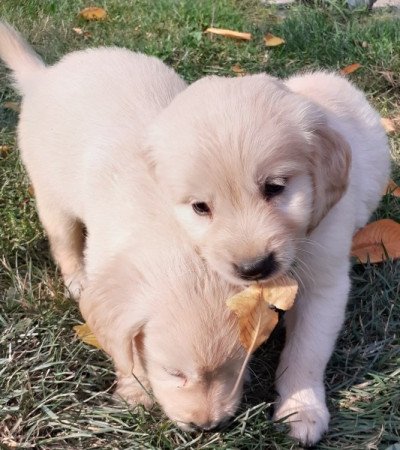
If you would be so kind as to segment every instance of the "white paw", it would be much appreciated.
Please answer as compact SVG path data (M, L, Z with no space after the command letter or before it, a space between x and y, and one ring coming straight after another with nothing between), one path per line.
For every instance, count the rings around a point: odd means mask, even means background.
M79 300L81 294L83 290L85 282L85 272L81 269L70 275L64 277L64 283L66 287L66 293L65 291L66 296L73 298L75 300Z
M299 441L303 444L308 446L317 443L321 438L323 433L327 431L330 417L328 410L324 401L321 401L315 398L311 399L306 399L307 395L296 395L282 401L277 404L274 415L274 420L280 420L284 419L284 422L288 423L290 427L290 436Z
M121 402L122 401L134 406L139 405L143 405L147 409L151 409L154 403L154 402L151 396L151 388L149 383L147 379L138 379L138 381L133 377L125 377L118 380L117 388L114 394L114 399Z

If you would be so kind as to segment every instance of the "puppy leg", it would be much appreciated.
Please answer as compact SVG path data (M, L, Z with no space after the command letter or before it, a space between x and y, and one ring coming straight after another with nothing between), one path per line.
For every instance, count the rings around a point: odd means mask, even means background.
M275 419L285 419L290 425L290 434L304 444L311 445L317 442L328 428L329 414L325 400L324 375L325 369L334 348L335 342L344 320L344 316L350 285L347 260L345 259L341 267L333 268L327 268L329 275L323 279L319 286L307 286L297 300L293 309L287 313L287 340L281 358L277 373L276 385L279 397L275 412ZM317 276L314 283L318 282Z
M83 255L84 243L83 229L81 223L53 205L49 206L37 197L37 203L39 216L49 238L52 253L55 260L59 266L66 286L70 294L73 298L78 299L83 286L84 280Z
M153 405L153 400L151 396L151 387L144 369L141 363L135 363L134 370L129 374L122 371L116 370L117 376L117 388L113 396L118 400L122 400L121 399L131 405L143 405L146 409L150 409Z

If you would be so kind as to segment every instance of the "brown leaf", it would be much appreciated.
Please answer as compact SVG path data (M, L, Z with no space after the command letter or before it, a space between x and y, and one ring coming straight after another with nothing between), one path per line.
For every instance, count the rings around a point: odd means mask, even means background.
M387 257L395 259L400 257L400 224L390 219L382 219L367 225L356 233L353 239L351 254L351 256L356 257L362 263L366 263L368 260L373 263L381 262L387 259Z
M395 124L393 120L389 118L381 118L381 123L387 134L393 133L396 131L396 127Z
M230 298L227 302L228 307L238 316L240 335L239 333L240 342L247 351L252 352L262 344L270 335L278 322L278 313L275 311L264 301L260 290L254 290L249 288Z
M361 66L362 68L361 64L357 63L356 63L349 65L341 69L341 74L346 75L350 74L354 72L360 68Z
M242 76L246 75L246 73L244 69L238 64L236 64L232 66L231 69L236 75L237 76Z
M104 20L107 16L107 12L102 8L100 7L93 6L82 9L79 14L83 19L90 21L100 20Z
M395 133L400 131L400 115L390 118L381 118L381 123L385 130L388 134Z
M74 326L73 328L76 333L77 337L84 342L99 349L101 349L101 347L96 338L86 323L83 324Z
M18 113L20 112L20 104L16 102L4 102L3 105L4 108L12 110Z
M221 35L225 37L234 39L243 40L251 40L252 38L252 34L247 32L240 32L232 30L227 29L223 29L210 27L205 30L205 33L209 33L214 34Z
M281 45L285 43L285 40L270 33L267 33L264 37L264 42L267 47L273 47Z
M5 156L8 155L11 149L10 148L8 145L0 145L0 154L1 156Z
M278 314L272 307L285 310L290 308L293 304L297 291L298 286L296 281L288 277L282 277L268 285L253 285L227 300L227 306L237 315L239 320L240 340L243 346L248 352L252 352L266 340L267 340L278 322Z
M34 197L35 194L33 185L31 183L28 187L28 194L32 197Z
M389 180L389 181L386 187L384 194L390 194L396 197L400 197L400 188L393 180Z

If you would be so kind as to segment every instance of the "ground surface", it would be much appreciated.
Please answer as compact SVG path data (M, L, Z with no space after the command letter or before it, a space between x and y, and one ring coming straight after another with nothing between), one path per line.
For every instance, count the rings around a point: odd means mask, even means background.
M285 435L285 425L273 426L270 417L274 396L272 383L274 369L282 343L282 332L275 333L274 339L257 353L252 364L253 381L246 394L243 407L233 426L223 433L197 435L181 432L157 410L152 412L116 407L110 402L113 380L112 365L105 355L76 340L71 327L81 321L76 306L65 299L59 275L50 259L46 240L35 213L34 199L28 193L29 183L19 161L15 140L16 112L0 107L0 144L10 147L0 158L0 256L0 447L47 449L126 449L141 448L290 449L298 446ZM119 45L159 56L190 81L207 74L234 75L230 68L237 63L249 73L264 71L283 77L303 68L339 68L358 61L363 67L350 76L385 117L400 114L400 23L393 12L382 10L369 14L361 10L350 12L343 5L332 0L324 5L294 6L287 10L277 10L258 1L130 0L99 0L99 5L107 8L110 19L101 23L86 23L77 17L78 11L90 2L75 0L1 0L0 15L20 29L49 64L68 51L99 45ZM326 383L332 420L329 432L317 449L384 449L400 440L400 338L399 263L388 262L377 266L355 266L352 272L353 287L345 325L327 372ZM209 25L253 32L252 42L237 42L201 34ZM386 195L376 216L400 219L399 201ZM0 68L0 103L19 100ZM269 50L264 47L262 37L268 31L286 39L286 45ZM399 136L391 138L394 159L400 154ZM75 34L73 26L92 33L88 38Z

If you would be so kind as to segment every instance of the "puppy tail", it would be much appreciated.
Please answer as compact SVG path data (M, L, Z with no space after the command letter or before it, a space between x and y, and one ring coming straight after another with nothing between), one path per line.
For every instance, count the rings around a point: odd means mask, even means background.
M0 21L0 57L4 62L8 68L12 70L15 86L22 94L25 92L25 86L37 73L39 71L45 68L45 64L32 48L18 32L6 23Z

